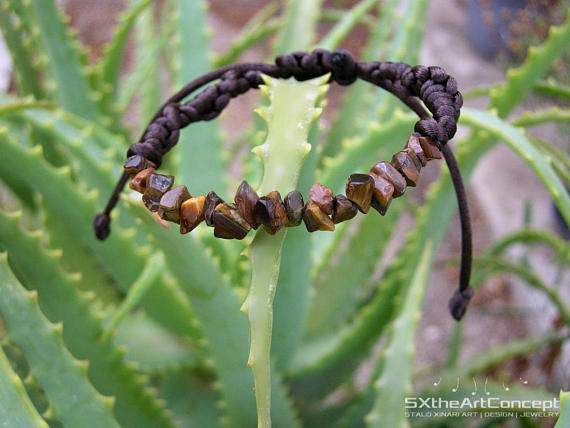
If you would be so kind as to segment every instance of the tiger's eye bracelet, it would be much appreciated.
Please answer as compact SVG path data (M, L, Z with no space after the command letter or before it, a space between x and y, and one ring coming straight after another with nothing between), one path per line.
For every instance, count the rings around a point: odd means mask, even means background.
M452 152L446 144L455 134L463 100L455 79L439 67L411 66L403 63L381 62L356 62L349 52L341 50L333 52L317 49L310 53L300 52L278 56L274 64L254 63L235 64L217 69L194 80L165 102L150 122L139 141L129 148L123 173L103 213L96 216L93 223L97 238L103 240L110 234L110 215L125 184L130 179L130 188L143 194L142 199L145 207L165 221L178 223L182 234L190 232L203 221L214 228L214 236L225 239L243 239L250 230L263 226L268 233L275 234L283 227L299 226L303 222L308 231L333 231L336 224L353 218L358 212L367 213L371 206L384 216L392 199L403 195L407 187L416 187L421 169L432 159L445 158L457 194L462 234L462 253L459 286L449 303L450 312L455 319L461 319L473 294L469 285L472 252L470 220L465 192L458 166ZM216 118L234 97L261 86L263 74L276 78L294 78L301 81L322 76L330 72L329 81L345 86L351 84L359 78L389 91L415 112L420 118L403 149L395 154L390 161L377 162L367 174L355 173L348 177L344 195L334 195L333 191L318 183L312 185L306 204L298 191L293 190L283 198L276 190L260 197L245 180L239 185L233 203L224 202L214 191L205 196L192 196L185 186L173 187L175 177L157 173L163 157L178 142L180 130L191 123ZM215 80L220 80L185 103L180 102L196 90Z

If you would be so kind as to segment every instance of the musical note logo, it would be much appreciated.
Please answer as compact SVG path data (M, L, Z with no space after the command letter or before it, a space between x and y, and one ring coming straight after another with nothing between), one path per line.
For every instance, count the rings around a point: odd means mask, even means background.
M505 390L505 391L509 391L510 389L509 387L505 386L504 380L502 384L502 385Z
M440 385L442 378L441 380L441 376L438 381L433 383L433 386L439 386L439 383Z
M520 380L522 384L527 385L528 383L528 381L527 380L523 380L521 376Z
M490 395L490 392L487 391L487 388L488 378L485 378L484 391L485 395Z
M459 378L458 376L457 381L456 387L452 388L451 391L453 392L457 392L459 389Z
M473 379L472 377L475 389L471 394L472 395L474 395L472 396L476 395L477 391L477 384L475 379L473 376Z

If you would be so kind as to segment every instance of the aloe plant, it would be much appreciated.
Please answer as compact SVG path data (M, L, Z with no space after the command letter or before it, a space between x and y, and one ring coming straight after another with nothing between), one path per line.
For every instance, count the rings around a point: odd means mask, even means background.
M371 32L363 53L365 60L380 58L417 64L427 1L411 0L403 10L395 0L361 0L354 8L329 10L321 0L289 0L282 9L272 4L260 11L226 51L214 57L210 52L206 2L172 0L156 5L150 0L133 0L128 4L99 63L91 64L54 0L0 0L0 28L12 56L17 92L0 94L0 157L5 161L0 169L0 394L0 421L5 426L198 426L203 427L406 426L402 400L413 390L426 398L438 392L417 385L422 375L413 362L417 323L433 261L456 207L448 173L443 171L420 207L401 199L384 218L372 215L356 219L350 227L341 224L333 234L309 234L297 227L271 236L262 230L243 242L215 240L203 226L184 237L158 226L135 199L124 195L110 239L103 244L93 237L91 223L120 172L126 147L137 137L127 130L142 127L168 93L161 91L161 76L165 71L176 88L214 67L236 60L252 45L274 36L274 54L320 47L335 49L359 22L369 26ZM266 79L257 111L259 115L229 149L223 144L219 121L191 125L163 165L198 195L214 188L226 197L236 185L227 154L253 151L235 159L243 176L262 193L276 189L284 194L296 188L306 195L311 184L318 181L340 192L347 173L358 171L399 149L416 119L388 95L357 85L346 90L328 132L323 131L317 118L325 104L326 77L306 82ZM542 45L532 48L525 63L509 71L505 83L475 91L477 96L490 96L489 109L462 109L461 124L470 128L470 135L457 143L457 157L466 181L484 153L500 142L506 143L534 171L552 197L566 224L570 224L570 159L547 142L531 136L526 130L540 123L568 123L570 114L566 107L533 111L509 117L531 91L568 100L568 88L541 78L570 46L570 16ZM568 243L547 232L524 228L492 245L476 263L475 286L494 272L510 272L545 294L570 328L570 308L553 285L547 284L523 264L507 258L505 250L515 244L551 246L562 269L570 267ZM442 376L449 383L458 376L477 376L506 361L569 339L564 329L547 336L518 339L476 356L469 365L456 364L461 354L461 327L457 327ZM408 209L416 221L379 281L375 273L401 214ZM135 50L133 72L120 79L121 67L131 32ZM372 380L366 387L355 387L354 374L367 360ZM135 95L140 120L133 124L122 120ZM317 31L319 22L333 20L332 28L322 36ZM519 395L543 397L546 391L522 388ZM383 351L377 356L372 347L384 337ZM164 71L155 59L161 54L168 60ZM567 395L563 395L562 427L567 413ZM326 400L335 391L341 399Z

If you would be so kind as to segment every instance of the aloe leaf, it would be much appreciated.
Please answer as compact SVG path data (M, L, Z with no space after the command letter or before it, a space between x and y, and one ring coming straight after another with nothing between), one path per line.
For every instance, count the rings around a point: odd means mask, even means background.
M340 152L342 148L342 144L345 139L356 134L358 129L364 125L358 121L368 109L373 98L370 93L370 87L364 82L355 82L355 84L351 85L342 99L340 108L335 116L321 153L321 159L333 156ZM399 2L395 0L389 0L384 2L374 27L373 32L365 48L362 59L368 61L377 60L387 55L385 51L387 42L391 32L394 11Z
M9 254L9 261L15 273L25 285L38 291L39 302L43 311L51 321L63 323L63 338L70 351L78 358L87 358L90 362L88 374L94 385L102 392L116 397L115 411L120 422L130 426L154 426L158 423L168 426L171 422L165 417L163 408L146 389L135 371L123 361L121 352L108 340L103 340L102 314L97 312L92 305L93 296L79 292L80 276L67 274L59 266L60 252L44 250L39 243L43 237L42 232L26 233L19 225L19 214L9 216L0 211L0 238ZM29 259L34 259L34 264L30 266Z
M70 426L90 426L119 427L113 415L113 400L102 396L93 388L87 377L87 363L82 363L73 358L62 342L62 327L50 323L42 313L37 304L37 292L25 290L11 273L4 253L0 265L0 279L2 283L3 297L0 301L0 311L12 341L23 350L34 374L46 392L59 420Z
M502 254L511 246L519 243L523 243L528 245L537 244L547 245L554 250L558 259L565 260L570 266L570 245L558 236L551 232L546 230L538 230L526 228L512 233L501 238L494 242L491 247L487 250L487 254L492 257L500 256Z
M186 132L182 132L176 150L180 161L176 177L183 183L192 183L189 189L192 194L206 194L212 190L221 191L226 189L226 180L225 167L222 157L222 147L218 121L196 122ZM206 22L206 4L204 0L189 1L185 0L175 0L178 61L177 66L178 70L174 80L178 88L212 69L208 51L209 39Z
M142 86L139 87L138 94L138 102L139 124L141 128L153 117L158 107L161 103L160 79L160 75L159 61L156 60L156 56L159 52L161 42L160 38L156 37L156 25L154 17L154 12L151 8L141 13L136 26L136 36L138 48L136 52L137 59L136 63L138 68L139 64L144 63L147 56L151 55L154 57L149 68Z
M279 33L273 51L277 54L287 53L301 49L308 49L313 43L316 31L322 0L288 0L285 6L284 14L285 24Z
M314 283L307 325L307 336L312 336L332 334L347 322L349 316L355 308L361 293L369 283L379 258L388 243L393 228L401 212L401 204L393 204L385 217L380 218L376 213L363 217L358 224L354 232L337 233L338 239L342 239L342 245L335 242L328 250L331 254L326 257ZM350 282L349 284L344 273L350 272Z
M120 16L119 20L110 43L105 48L104 55L101 61L97 66L97 77L101 84L109 86L105 91L106 94L111 94L112 98L116 96L121 65L124 55L129 35L137 19L141 13L146 10L153 0L138 0L129 3L129 5L125 12Z
M121 290L126 291L143 268L149 250L135 248L133 240L134 231L116 230L111 238L103 244L95 238L92 229L92 219L98 212L94 194L85 195L76 188L69 179L69 168L56 169L46 163L41 154L41 147L30 149L22 148L8 137L5 129L0 129L0 155L12 159L8 166L0 170L0 178L9 177L32 184L35 190L42 195L45 205L54 215L66 220L69 233L74 236L84 245L92 251L96 258L115 279ZM144 308L160 322L177 332L191 337L195 336L195 329L192 325L193 317L186 297L177 290L176 284L163 281L152 288L144 302ZM66 195L67 204L63 205L59 203L61 195Z
M49 59L49 66L56 83L57 97L63 107L67 110L87 119L98 121L100 117L95 100L95 94L90 87L86 75L85 64L82 64L81 57L77 47L77 41L73 40L59 10L53 0L30 0L30 6L36 25L40 32L40 36Z
M40 99L44 97L44 92L40 84L40 78L41 72L36 62L31 48L32 42L30 35L22 31L23 24L20 16L11 14L11 6L9 2L3 1L0 5L0 28L5 41L11 55L14 66L14 70L20 92L26 95L31 95L36 99Z
M226 52L214 57L213 64L216 67L221 67L235 62L243 52L253 45L279 30L283 25L283 19L271 18L278 9L277 3L269 3L255 14L244 26L242 31L234 38Z
M12 369L8 359L0 347L0 401L2 404L0 407L0 419L6 428L33 427L44 428L48 428L47 424L38 414L26 392L24 385L18 376Z
M271 101L270 106L256 110L266 122L268 130L265 143L252 149L264 163L264 173L259 192L264 195L276 189L283 195L296 188L302 164L310 150L310 146L307 141L311 125L323 110L314 107L326 90L324 77L302 83L265 78L265 86L261 89ZM253 372L257 405L259 427L271 427L271 405L270 354L273 318L273 301L277 287L280 265L281 251L287 231L285 227L273 237L262 228L256 234L249 248L252 274L250 288L242 309L248 316L251 333L251 345L248 363Z
M549 31L549 35L547 41L538 47L532 46L529 48L527 58L522 66L515 69L510 69L507 73L507 82L492 89L490 93L491 99L491 107L497 110L498 117L505 117L520 101L529 90L531 90L536 81L548 70L552 63L566 51L570 45L570 11L569 9L565 22L559 27L552 26Z
M563 428L570 425L570 392L560 391L560 413L559 418L554 428Z
M147 316L141 311L136 311L123 319L114 332L114 341L119 348L126 347L125 360L136 364L140 372L146 373L156 376L162 376L185 369L199 367L199 362L195 347L188 344L183 337L174 335ZM105 325L105 331L109 331L109 325Z
M538 93L570 99L570 86L564 85L557 82L551 79L544 81L540 81L534 84L533 90Z
M239 311L240 303L238 297L219 268L210 249L204 247L199 238L195 236L181 236L178 231L162 228L138 205L134 211L138 214L141 225L152 239L155 248L162 251L171 272L178 280L184 292L188 295L197 326L203 334L203 350L209 357L205 362L215 373L217 378L215 386L221 397L220 405L223 416L223 425L233 427L254 426L256 422L256 413L251 372L247 366L248 346L249 337L247 319ZM286 398L278 374L274 372L272 376L272 413L275 425L297 427L294 415Z
M488 132L496 138L502 140L512 149L530 166L549 192L560 211L567 224L570 224L570 196L562 183L548 161L547 157L536 148L529 140L526 136L523 131L503 121L495 114L467 108L462 109L462 122ZM570 33L570 23L568 26Z
M526 112L521 115L512 121L512 125L519 127L527 127L539 125L548 122L570 122L570 110L566 109L561 109L557 107L554 107L549 109L532 112Z
M380 3L378 0L361 0L358 4L354 6L344 14L340 20L335 25L323 38L319 43L319 46L328 50L334 50L344 40L351 30L368 11L376 5Z
M393 325L382 360L382 368L380 377L373 383L376 391L376 398L371 412L366 416L365 420L368 427L381 427L385 426L402 427L407 425L405 418L404 399L406 395L411 389L411 384L415 333L420 316L425 286L427 282L434 250L432 242L428 240L423 248L419 263L414 271L407 293L399 314L394 320Z

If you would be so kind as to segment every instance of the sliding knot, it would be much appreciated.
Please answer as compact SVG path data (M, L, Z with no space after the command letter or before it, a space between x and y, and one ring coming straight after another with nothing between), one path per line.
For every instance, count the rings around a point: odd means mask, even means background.
M110 233L110 218L108 214L104 213L100 213L95 217L93 221L93 225L96 237L100 240L105 240Z
M467 307L473 295L473 289L470 287L468 287L462 291L459 289L456 290L453 296L450 300L448 305L450 312L454 319L460 321L464 315L467 309Z

